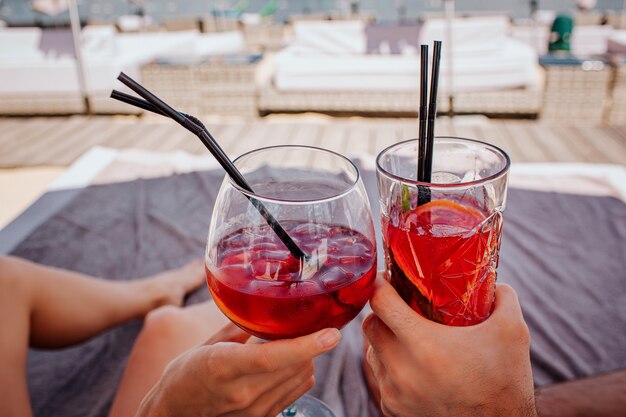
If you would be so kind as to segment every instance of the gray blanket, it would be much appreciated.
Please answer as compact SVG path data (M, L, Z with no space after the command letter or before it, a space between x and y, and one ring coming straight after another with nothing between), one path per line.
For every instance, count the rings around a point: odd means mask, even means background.
M509 195L499 269L499 281L511 284L518 291L532 335L532 357L535 382L540 386L626 368L626 205L617 199L514 190ZM191 259L202 256L213 203L223 175L219 170L86 188L64 207L39 227L13 250L13 254L44 264L70 269L112 280L126 280L179 266ZM137 321L117 328L75 347L54 351L30 350L28 366L28 377L35 416L91 417L106 416L134 339L142 324ZM316 385L310 393L327 402L339 417L366 417L377 415L368 398L361 371L362 341L358 318L343 330L344 338L340 346L318 360L316 366ZM379 213L374 172L363 172L375 217ZM200 289L189 298L189 304L209 298L207 289Z

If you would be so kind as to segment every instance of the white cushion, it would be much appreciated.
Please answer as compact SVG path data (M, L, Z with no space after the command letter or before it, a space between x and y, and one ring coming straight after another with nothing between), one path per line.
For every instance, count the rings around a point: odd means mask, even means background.
M275 82L279 90L299 91L348 91L419 90L419 57L410 55L349 55L335 56L319 54L301 55L302 50L295 51L288 48L277 54ZM503 38L501 48L489 54L458 56L454 56L452 85L455 92L489 90L504 88L527 87L535 87L539 84L537 56L532 48L519 41ZM439 90L445 91L449 88L447 56L442 55Z
M229 31L227 32L221 32L204 34L200 34L196 40L195 55L200 57L209 55L230 54L242 53L245 49L245 40L243 34L239 31Z
M81 51L85 59L114 59L117 53L117 44L116 40L117 32L114 26L110 26L86 26L81 32Z
M587 26L576 26L573 31L571 41L571 49L574 54L585 56L584 55L602 54L607 52L608 40L614 31L613 27L606 25L591 25Z
M491 17L478 17L458 18L452 19L452 37L453 51L455 55L470 55L480 53L488 53L501 49L503 41L506 37L509 29L510 24L508 18L504 16L493 16ZM426 21L420 32L420 43L429 45L432 51L432 45L435 40L443 41L444 55L446 45L448 30L448 21L445 19L431 19Z
M299 21L294 24L294 44L298 46L312 49L322 53L333 54L364 54L366 51L367 42L365 34L365 24L361 21Z
M42 31L40 28L0 28L0 62L6 62L9 60L21 60L36 61L43 58L43 54L39 49L41 41Z
M608 51L612 53L626 53L626 30L615 30L611 35L608 40Z

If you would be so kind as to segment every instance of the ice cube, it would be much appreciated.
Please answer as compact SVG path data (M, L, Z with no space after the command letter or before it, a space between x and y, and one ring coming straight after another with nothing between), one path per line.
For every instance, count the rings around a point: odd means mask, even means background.
M324 268L317 276L320 283L324 290L328 291L332 291L339 288L347 283L350 279L347 275L343 268L335 266L328 268Z
M215 276L218 280L223 282L227 286L237 290L242 290L248 287L250 280L250 270L244 266L236 265L226 265L228 266L223 266L216 271Z
M432 173L431 182L435 184L451 184L460 183L463 179L457 175L453 173L442 171L437 171Z

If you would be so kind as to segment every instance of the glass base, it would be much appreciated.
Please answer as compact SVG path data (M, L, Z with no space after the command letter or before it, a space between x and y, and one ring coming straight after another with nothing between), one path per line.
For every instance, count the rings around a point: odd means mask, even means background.
M335 415L325 403L309 395L304 395L297 400L294 404L287 408L280 414L276 417L336 417Z

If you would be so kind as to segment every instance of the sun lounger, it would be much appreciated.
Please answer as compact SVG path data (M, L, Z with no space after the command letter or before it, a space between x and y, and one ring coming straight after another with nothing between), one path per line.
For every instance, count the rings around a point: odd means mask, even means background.
M93 113L136 112L132 108L109 99L110 91L118 86L116 78L121 70L134 77L139 77L141 66L157 59L196 62L208 56L240 52L244 47L244 40L241 32L228 32L213 34L201 34L196 31L117 34L113 27L94 26L85 28L82 32L81 48L84 64L86 92L90 99ZM79 113L84 110L82 97L73 50L71 33L67 31L62 53L53 49L41 50L43 30L34 28L24 29L0 28L0 114L36 114Z
M388 112L415 112L419 86L419 58L417 54L417 44L445 38L445 21L435 19L427 22L421 30L416 26L413 32L405 32L407 37L413 35L414 39L398 40L393 27L388 27L390 42L386 41L380 29L375 32L378 51L371 51L371 41L366 38L367 31L363 22L298 22L295 28L295 39L291 45L276 54L274 83L260 90L259 106L261 112L281 111L357 111ZM507 36L508 21L504 18L458 19L454 21L452 80L448 76L449 63L445 45L442 60L440 90L444 95L449 90L461 96L462 112L481 112L489 105L492 113L538 113L541 78L536 55L532 48ZM521 98L526 93L526 98L511 101L510 93ZM500 103L507 103L506 107L496 108ZM516 101L522 104L515 110ZM497 99L498 93L502 94L502 99Z

